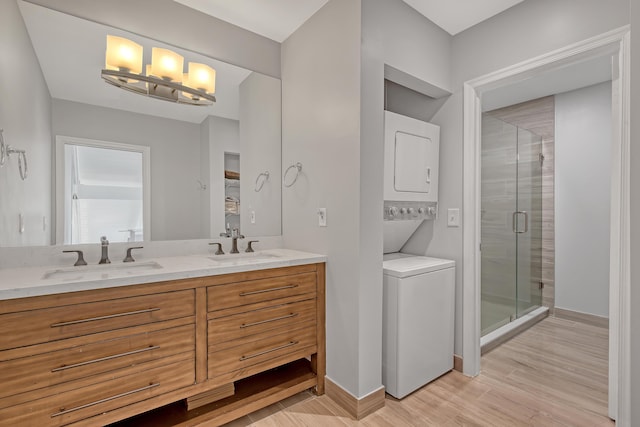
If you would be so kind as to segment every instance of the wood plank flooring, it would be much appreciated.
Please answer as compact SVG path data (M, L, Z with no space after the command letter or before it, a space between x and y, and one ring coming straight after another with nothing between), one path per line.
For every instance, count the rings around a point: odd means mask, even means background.
M232 422L224 427L299 427L364 426L368 427L465 426L515 427L520 426L613 426L614 422L607 418L607 379L608 329L563 319L550 317L482 357L482 372L477 378L469 378L454 370L401 400L397 400L387 395L386 407L359 421L355 421L326 395L318 397L306 392Z

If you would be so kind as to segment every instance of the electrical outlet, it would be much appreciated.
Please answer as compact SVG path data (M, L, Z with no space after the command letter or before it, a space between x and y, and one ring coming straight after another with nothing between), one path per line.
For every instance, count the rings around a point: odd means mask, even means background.
M458 208L447 209L447 223L448 227L459 227L460 223L460 209Z
M327 209L325 208L318 208L317 215L318 213L318 225L321 227L326 227L327 225Z
M254 210L251 210L250 213L250 222L251 224L255 224L256 222L256 215Z

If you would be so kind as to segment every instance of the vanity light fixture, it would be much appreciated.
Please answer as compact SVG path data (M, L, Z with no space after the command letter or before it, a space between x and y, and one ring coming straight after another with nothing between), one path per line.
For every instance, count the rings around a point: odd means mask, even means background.
M193 105L212 105L216 100L214 95L216 71L207 65L188 61L188 73L183 73L184 65L184 57L170 50L156 47L152 48L152 62L143 69L143 47L135 42L122 37L107 35L105 68L101 73L102 78L108 83L120 88L136 93L168 101Z

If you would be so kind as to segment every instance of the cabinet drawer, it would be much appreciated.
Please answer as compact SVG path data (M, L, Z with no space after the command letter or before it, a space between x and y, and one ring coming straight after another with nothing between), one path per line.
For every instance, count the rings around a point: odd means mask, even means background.
M275 334L270 334L263 338L234 347L218 351L213 347L209 347L208 367L209 379L220 375L239 370L254 365L261 365L272 359L281 358L289 354L297 354L304 349L309 354L316 352L316 326L314 321L306 324L300 324L300 328ZM269 367L261 367L260 371ZM243 377L239 375L236 379Z
M18 426L25 427L60 426L99 415L130 404L147 399L193 384L195 379L195 371L193 357L191 359L142 372L138 374L111 380L19 405L13 406L0 410L0 426ZM101 425L98 419L94 425Z
M194 290L181 291L94 302L0 315L0 350L73 337L83 335L128 327L188 316L193 316L195 312Z
M195 325L183 326L146 333L131 335L125 335L124 329L121 337L60 350L48 352L46 344L42 346L42 353L34 356L0 362L0 375L3 385L0 389L0 398L55 385L65 382L96 375L170 356L175 354L188 352L192 354L195 350ZM55 389L44 391L54 393ZM0 399L0 407L4 406Z
M227 308L273 300L290 296L316 292L316 277L315 273L305 273L299 274L256 280L247 281L208 287L207 289L208 311L222 310Z
M298 325L309 322L315 322L316 314L316 299L310 299L294 303L279 305L220 318L209 320L208 325L208 341L210 346L217 350L221 349L220 343L227 343L226 347L240 344L245 337L251 338L259 334L279 328L293 329Z

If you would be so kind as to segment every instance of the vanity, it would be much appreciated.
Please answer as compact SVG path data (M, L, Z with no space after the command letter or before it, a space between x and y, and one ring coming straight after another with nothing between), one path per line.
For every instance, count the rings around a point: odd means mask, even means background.
M31 267L0 270L0 373L3 385L0 389L0 426L87 426L106 425L124 420L121 425L187 426L223 424L310 388L318 394L324 394L325 358L325 257L291 250L274 249L245 256L187 256L162 258L123 265L62 268Z

